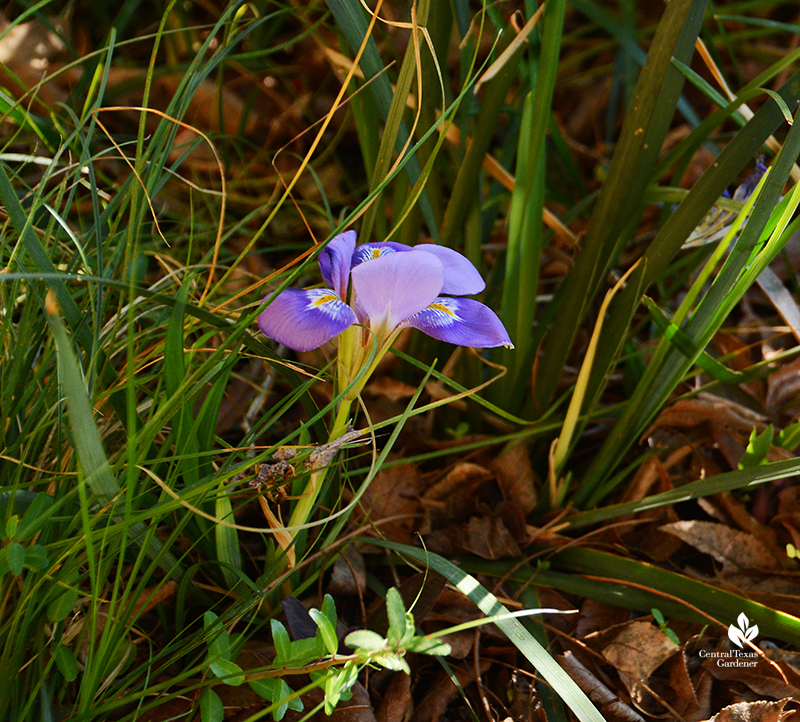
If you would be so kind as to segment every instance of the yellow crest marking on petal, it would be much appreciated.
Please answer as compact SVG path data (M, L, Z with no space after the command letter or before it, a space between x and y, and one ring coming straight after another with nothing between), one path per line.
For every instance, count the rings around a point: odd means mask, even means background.
M444 304L434 303L428 306L429 309L443 312L452 317L455 318L455 314L448 308Z
M311 304L313 306L318 307L330 302L340 300L338 297L332 294L327 294L314 299Z

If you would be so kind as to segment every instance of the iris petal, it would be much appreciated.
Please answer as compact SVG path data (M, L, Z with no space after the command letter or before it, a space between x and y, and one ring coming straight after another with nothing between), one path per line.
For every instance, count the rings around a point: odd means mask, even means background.
M268 337L293 350L303 352L317 348L356 322L355 312L329 289L312 289L308 290L286 289L276 297L258 317L259 328Z
M380 242L376 243L365 243L360 245L355 249L352 262L353 268L364 262L374 260L378 258L392 253L410 251L411 247L404 244L392 242Z
M471 299L444 297L438 297L430 305L407 320L403 325L414 327L435 338L452 344L478 348L485 348L501 346L514 347L503 324L494 312L482 303Z
M432 244L418 244L412 248L404 244L392 242L365 243L357 247L353 256L353 268L364 262L396 252L415 251L423 251L436 256L441 262L444 270L445 278L444 284L441 292L450 295L469 295L479 293L485 289L485 283L479 272L469 260L460 253L449 248Z
M475 266L463 255L447 247L430 244L422 244L414 246L414 250L428 252L438 257L444 267L445 279L442 293L449 295L468 295L480 293L485 287L485 282Z
M444 273L441 262L433 254L411 251L400 253L389 253L354 267L351 276L354 292L356 312L359 318L374 330L390 331L406 319L427 307L440 294L444 280Z
M334 237L320 253L318 259L322 277L329 286L333 287L340 299L346 298L352 259L356 243L356 231L348 231Z

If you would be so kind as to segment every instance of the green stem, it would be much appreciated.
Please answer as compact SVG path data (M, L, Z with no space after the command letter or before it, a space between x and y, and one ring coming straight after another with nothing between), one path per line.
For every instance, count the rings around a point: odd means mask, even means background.
M310 474L309 480L290 517L289 527L299 527L306 524L312 512L327 471L329 466L318 469L313 469ZM348 429L352 401L356 394L351 391L341 402L336 413L334 423L329 435L328 443L334 441L343 435ZM289 531L293 541L301 530L296 528Z
M328 439L328 443L335 441L348 431L352 405L376 368L381 359L391 347L399 332L396 328L381 340L383 334L379 332L375 340L378 344L378 349L368 368L358 381L344 395L338 407ZM362 371L362 367L369 357L367 350L361 340L362 329L358 326L354 326L340 334L339 339L337 382L339 390L346 389ZM289 527L301 527L308 522L322 487L328 467L312 469L308 482L290 517ZM289 533L294 540L301 529L291 529Z

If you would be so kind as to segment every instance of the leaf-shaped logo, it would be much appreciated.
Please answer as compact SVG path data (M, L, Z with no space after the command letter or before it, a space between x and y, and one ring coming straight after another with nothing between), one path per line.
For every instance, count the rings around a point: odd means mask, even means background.
M743 612L737 618L738 627L732 623L728 629L728 635L731 641L740 648L744 648L746 641L751 641L758 633L758 626L754 624L750 627L748 618Z

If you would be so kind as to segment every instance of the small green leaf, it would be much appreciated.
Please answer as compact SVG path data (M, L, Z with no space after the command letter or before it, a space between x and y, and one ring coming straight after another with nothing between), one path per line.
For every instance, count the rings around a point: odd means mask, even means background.
M663 629L665 635L676 645L680 646L680 640L675 632L667 627Z
M328 617L319 610L313 608L309 610L309 614L317 625L318 629L318 633L324 646L324 649L328 654L335 655L338 648L338 641L336 633L335 622L332 624Z
M333 598L330 594L326 594L324 597L321 609L322 614L326 617L334 629L337 627L337 615Z
M232 659L232 653L229 635L221 624L217 615L209 611L204 614L204 628L207 633L217 633L214 638L207 641L209 653L208 667L216 677L222 679L227 685L238 686L245 682L242 670Z
M258 694L263 698L275 704L281 702L273 711L273 718L278 722L283 718L288 708L300 712L304 709L303 701L298 697L292 699L288 699L293 693L291 689L283 679L277 678L266 678L268 679L251 680L249 684L252 690Z
M15 514L9 517L6 523L5 532L5 538L10 539L14 538L16 533L19 520L19 517Z
M23 516L16 533L19 541L25 541L38 531L48 519L46 513L53 504L53 499L45 493L39 492L26 510Z
M664 616L659 609L655 608L651 608L651 613L654 619L659 627L663 627L667 623Z
M216 659L209 661L209 668L216 677L222 680L226 684L232 686L239 686L244 683L245 679L242 668L228 659Z
M65 644L61 643L56 647L54 655L56 665L66 681L71 682L77 678L79 669L78 671L77 661L72 651Z
M218 616L212 612L209 611L204 614L204 628L206 632L217 632L215 637L207 641L210 657L217 659L223 659L230 660L231 656L230 640L227 632L218 621Z
M400 643L400 641L405 635L408 622L405 607L400 593L396 588L392 587L387 590L386 599L386 605L388 621L388 629L387 638L390 645L394 646Z
M49 621L55 623L62 621L71 613L78 601L78 593L71 589L66 589L61 593L57 595L46 607L46 616Z
M394 653L387 652L387 653L377 655L371 659L372 661L388 669L396 671L403 671L410 675L410 667L403 657Z
M10 570L13 575L17 576L21 574L23 570L26 556L25 549L22 545L16 542L11 542L7 548L7 562Z
M788 426L779 433L777 438L779 446L789 451L794 451L800 443L800 423L796 423Z
M214 690L210 688L206 688L201 695L199 702L202 722L221 722L224 718L224 709L223 704L220 698Z
M357 679L358 673L358 667L352 664L347 664L344 668L337 672L333 670L328 674L325 684L325 708L326 714L330 715L337 705L340 700L349 700L352 695L351 689Z
M293 666L301 666L320 659L326 655L321 639L318 637L296 640L291 642L289 656L284 663Z
M276 620L271 620L271 627L273 642L276 652L276 656L275 660L276 664L285 664L290 656L290 649L291 641L287 631L283 624Z
M37 544L26 547L25 560L25 564L30 568L41 570L47 568L49 564L47 552L44 546Z
M738 465L739 470L748 468L752 468L766 463L766 457L772 445L774 434L774 427L770 424L761 434L757 434L755 427L751 433L749 442L744 454Z
M387 640L375 632L368 630L357 630L347 635L344 641L347 646L356 649L362 649L372 651L380 649L386 646Z

